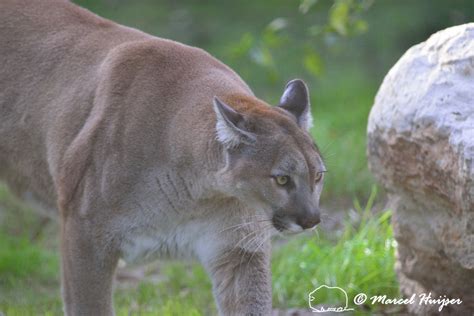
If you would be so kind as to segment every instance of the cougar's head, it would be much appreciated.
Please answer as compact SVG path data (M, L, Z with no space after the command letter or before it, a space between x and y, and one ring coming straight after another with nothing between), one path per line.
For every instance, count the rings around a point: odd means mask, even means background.
M226 157L226 166L221 172L220 182L227 192L258 213L263 210L267 221L272 223L274 228L281 232L298 232L315 227L320 222L319 201L323 185L325 167L319 151L308 132L312 122L308 90L304 82L300 80L292 80L287 84L278 106L272 107L255 98L241 95L226 96L221 99L214 98L214 108L217 118L216 128L218 141L223 145Z

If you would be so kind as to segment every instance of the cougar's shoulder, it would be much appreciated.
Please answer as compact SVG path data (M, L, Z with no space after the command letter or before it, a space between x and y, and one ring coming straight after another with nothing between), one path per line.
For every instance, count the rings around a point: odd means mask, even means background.
M61 158L58 186L60 205L64 208L72 199L88 169L99 170L89 181L96 183L89 185L103 188L93 193L109 195L107 200L115 200L109 196L123 197L122 191L113 184L128 183L139 178L141 173L149 168L185 162L198 155L207 156L209 139L214 139L215 114L212 109L212 99L214 95L223 94L233 91L250 94L250 89L230 68L218 61L205 51L169 40L149 36L122 43L111 49L98 68L92 108L82 127Z

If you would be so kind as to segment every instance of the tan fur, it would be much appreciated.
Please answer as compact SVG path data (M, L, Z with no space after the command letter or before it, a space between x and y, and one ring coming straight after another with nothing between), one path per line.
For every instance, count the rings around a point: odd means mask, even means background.
M304 84L299 81L290 84L282 100L290 99L288 107L271 107L254 97L251 91L235 72L202 50L171 41L154 37L103 19L66 1L56 0L39 1L3 0L0 5L0 176L17 195L36 201L50 216L60 218L61 227L62 283L66 315L112 315L112 281L117 260L122 256L131 260L150 259L156 256L195 257L204 265L212 280L219 312L223 315L267 315L271 312L270 238L277 213L282 230L296 226L298 221L306 228L314 226L319 220L317 209L322 184L313 179L325 169L319 154L305 129L306 123L298 113L309 114L308 110L291 112L291 100L305 100ZM250 137L254 142L229 149L216 138L216 110L219 104L213 106L214 95L238 112L231 118L240 119L239 123L223 122L223 137ZM275 184L270 172L282 169L294 173L294 189L283 190Z

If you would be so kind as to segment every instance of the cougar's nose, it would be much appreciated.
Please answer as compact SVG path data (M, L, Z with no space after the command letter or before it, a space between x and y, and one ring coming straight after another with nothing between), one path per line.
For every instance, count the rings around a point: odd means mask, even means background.
M315 210L308 214L308 213L303 216L299 216L296 221L296 223L302 227L304 229L308 229L312 228L318 224L320 223L320 214L319 210Z

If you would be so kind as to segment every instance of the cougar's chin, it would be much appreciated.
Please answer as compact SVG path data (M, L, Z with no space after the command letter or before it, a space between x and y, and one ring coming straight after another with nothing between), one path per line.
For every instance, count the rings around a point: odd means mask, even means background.
M299 225L295 223L290 222L289 224L288 222L287 229L283 232L286 234L298 234L304 231L304 229Z

